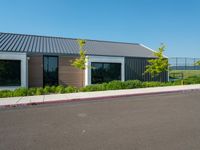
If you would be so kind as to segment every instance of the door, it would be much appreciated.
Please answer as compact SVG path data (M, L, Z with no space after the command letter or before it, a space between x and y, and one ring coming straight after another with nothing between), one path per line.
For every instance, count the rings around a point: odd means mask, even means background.
M43 61L43 85L45 86L49 86L58 85L58 57L56 56L44 56Z

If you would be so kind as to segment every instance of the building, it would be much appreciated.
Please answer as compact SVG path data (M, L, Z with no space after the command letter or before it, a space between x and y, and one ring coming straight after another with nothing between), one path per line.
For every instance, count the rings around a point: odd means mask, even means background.
M77 43L77 39L57 37L42 36L6 33L0 33L0 88L15 88L20 86L23 87L42 87L46 85L70 85L79 87L91 84L106 82L114 80L121 80L121 81L137 79L143 81L159 80L156 78L152 79L148 74L144 75L145 67L148 63L147 60L154 58L154 52L149 48L141 44L133 43L114 42L93 40L87 40L85 47L87 51L87 69L83 71L77 69L70 65L72 61L79 56L79 46ZM168 75L166 71L161 74L163 82L168 80Z

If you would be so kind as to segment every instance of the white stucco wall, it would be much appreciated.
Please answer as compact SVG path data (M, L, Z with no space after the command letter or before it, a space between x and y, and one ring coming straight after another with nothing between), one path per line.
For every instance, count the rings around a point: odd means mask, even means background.
M125 61L124 57L117 57L101 56L87 56L87 59L85 73L85 86L88 85L92 84L91 83L91 63L94 62L98 62L113 63L121 63L121 81L125 81Z
M9 52L0 52L0 60L20 60L21 62L21 87L28 87L28 68L27 57L26 53L15 53L11 52L13 53ZM12 90L14 89L19 87L12 87L14 86L10 87L0 86L0 90L6 89L10 89Z

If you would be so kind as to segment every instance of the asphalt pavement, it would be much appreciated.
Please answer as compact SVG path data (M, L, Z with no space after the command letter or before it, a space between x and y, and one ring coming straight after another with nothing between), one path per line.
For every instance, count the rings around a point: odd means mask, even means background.
M200 150L200 92L198 91L188 92L139 96L121 97L119 98L105 99L94 101L72 102L56 104L50 104L29 106L13 108L4 108L0 109L0 150Z

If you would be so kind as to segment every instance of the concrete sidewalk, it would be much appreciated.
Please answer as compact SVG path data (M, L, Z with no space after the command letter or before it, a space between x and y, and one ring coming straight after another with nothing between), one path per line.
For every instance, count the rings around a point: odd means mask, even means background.
M164 87L142 88L138 89L118 90L105 91L91 92L69 93L71 94L53 94L49 95L33 96L18 97L4 98L0 98L0 107L8 107L24 105L30 105L37 104L52 103L65 102L76 101L96 99L109 98L120 97L127 96L155 94L165 93L169 93L185 91L196 90L200 90L200 84L196 84L197 85L172 86Z

